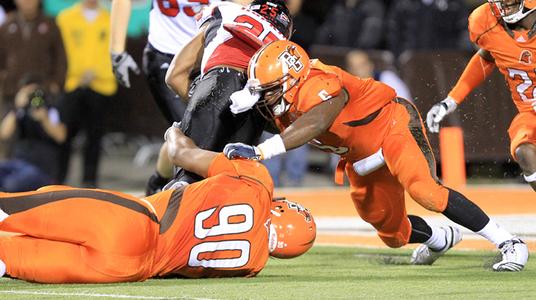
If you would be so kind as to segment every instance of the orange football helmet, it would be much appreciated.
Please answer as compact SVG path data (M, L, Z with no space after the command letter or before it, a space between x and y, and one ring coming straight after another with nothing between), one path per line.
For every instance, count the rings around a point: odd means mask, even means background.
M272 200L271 211L272 212L269 239L269 248L271 256L279 258L293 258L301 255L308 251L312 246L316 237L316 225L310 212L304 207L297 203L282 198Z
M252 92L257 92L261 94L261 98L257 103L257 107L259 111L265 118L270 119L276 118L288 111L298 90L300 85L304 82L311 68L309 58L305 50L295 43L285 40L279 40L266 45L256 52L249 62L248 71L249 80L248 84Z
M488 2L491 6L492 11L496 17L501 18L507 23L516 23L525 17L529 14L536 9L536 0L488 0Z

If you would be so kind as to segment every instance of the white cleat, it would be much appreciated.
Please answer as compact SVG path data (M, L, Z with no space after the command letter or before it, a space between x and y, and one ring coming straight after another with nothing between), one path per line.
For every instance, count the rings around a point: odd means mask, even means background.
M445 237L446 241L446 246L439 250L434 250L430 249L427 245L422 244L413 251L410 262L415 265L432 265L439 257L443 255L462 240L462 236L461 231L457 228L450 226L440 228L445 231L446 233Z
M492 266L494 271L502 271L517 272L522 270L527 262L528 261L529 253L527 245L519 238L513 238L502 243L499 247L502 254L502 260Z

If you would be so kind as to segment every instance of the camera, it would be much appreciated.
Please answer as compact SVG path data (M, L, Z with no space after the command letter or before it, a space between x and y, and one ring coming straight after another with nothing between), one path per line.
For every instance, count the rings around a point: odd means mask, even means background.
M47 105L47 103L45 95L45 91L42 89L38 88L29 95L28 108L32 110L37 109L43 107Z

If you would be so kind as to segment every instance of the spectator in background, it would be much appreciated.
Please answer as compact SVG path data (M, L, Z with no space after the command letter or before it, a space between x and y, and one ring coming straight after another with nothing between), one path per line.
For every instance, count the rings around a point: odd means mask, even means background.
M369 55L365 51L357 50L352 50L346 56L346 70L350 73L361 78L373 78L373 79L384 83L395 89L397 96L404 98L411 101L412 99L408 86L405 83L393 70L377 70Z
M2 25L5 21L6 17L6 13L3 7L0 4L0 25Z
M302 46L306 50L313 44L316 37L316 33L318 26L313 16L306 14L302 13L301 9L302 9L303 0L287 0L287 6L291 15L293 16L293 21L294 33L291 38L291 40Z
M54 20L44 16L41 10L41 0L15 0L17 10L9 15L7 20L0 28L0 91L2 95L0 102L0 117L4 116L13 106L18 84L24 75L30 73L40 75L45 81L44 86L54 94L59 94L65 78L66 64L64 49L60 34ZM1 143L0 148L0 158L5 157L6 143Z
M42 80L37 76L27 76L23 80L15 98L15 107L3 119L0 124L0 141L14 138L13 149L13 154L8 161L0 163L0 191L7 192L19 192L33 190L45 185L57 183L59 145L66 140L66 127L60 122L58 110L50 102L49 96L42 85Z
M383 21L385 8L382 0L339 0L331 10L325 22L318 31L316 43L320 44L358 48L366 49L379 48L383 35Z
M465 0L399 0L392 3L387 20L387 44L389 50L397 56L406 50L427 49L458 49L471 47L466 36L467 20L469 12L464 1Z
M66 177L71 149L71 141L81 129L86 131L86 139L83 152L84 163L82 185L86 187L96 187L99 161L101 152L101 140L104 133L104 118L108 102L117 90L117 84L112 72L111 59L109 55L110 15L106 10L100 7L98 0L83 0L58 15L57 20L65 45L68 61L68 68L65 86L65 94L61 101L60 110L68 128L68 137L62 154L60 176L63 181Z

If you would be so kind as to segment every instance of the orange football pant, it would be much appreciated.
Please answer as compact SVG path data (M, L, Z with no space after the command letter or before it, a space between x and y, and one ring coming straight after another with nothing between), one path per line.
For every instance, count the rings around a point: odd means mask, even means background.
M523 143L530 143L536 145L536 112L521 112L515 116L508 130L509 135L511 142L510 147L510 151L513 158L517 160L515 153L516 149Z
M120 193L101 190L90 190L56 186L44 188L34 192L0 194L0 208L10 215L0 223L0 230L22 234L10 237L0 237L0 259L7 265L7 274L13 277L35 282L58 283L80 282L99 283L143 280L149 277L159 229L155 216L147 205L137 198Z
M346 173L349 179L351 187L351 197L360 216L366 221L374 226L383 242L390 247L396 248L407 244L411 233L411 226L405 208L404 190L408 192L413 199L426 209L437 212L444 212L448 201L448 190L437 182L435 171L435 161L425 131L424 126L416 108L408 102L403 101L399 103L393 102L384 107L382 113L374 121L367 125L371 127L367 135L356 137L365 140L374 140L374 132L381 132L385 130L373 128L375 124L386 124L390 127L382 138L381 145L387 166L380 169L366 176L359 176L353 169L351 160L346 166ZM379 118L389 118L388 122Z

